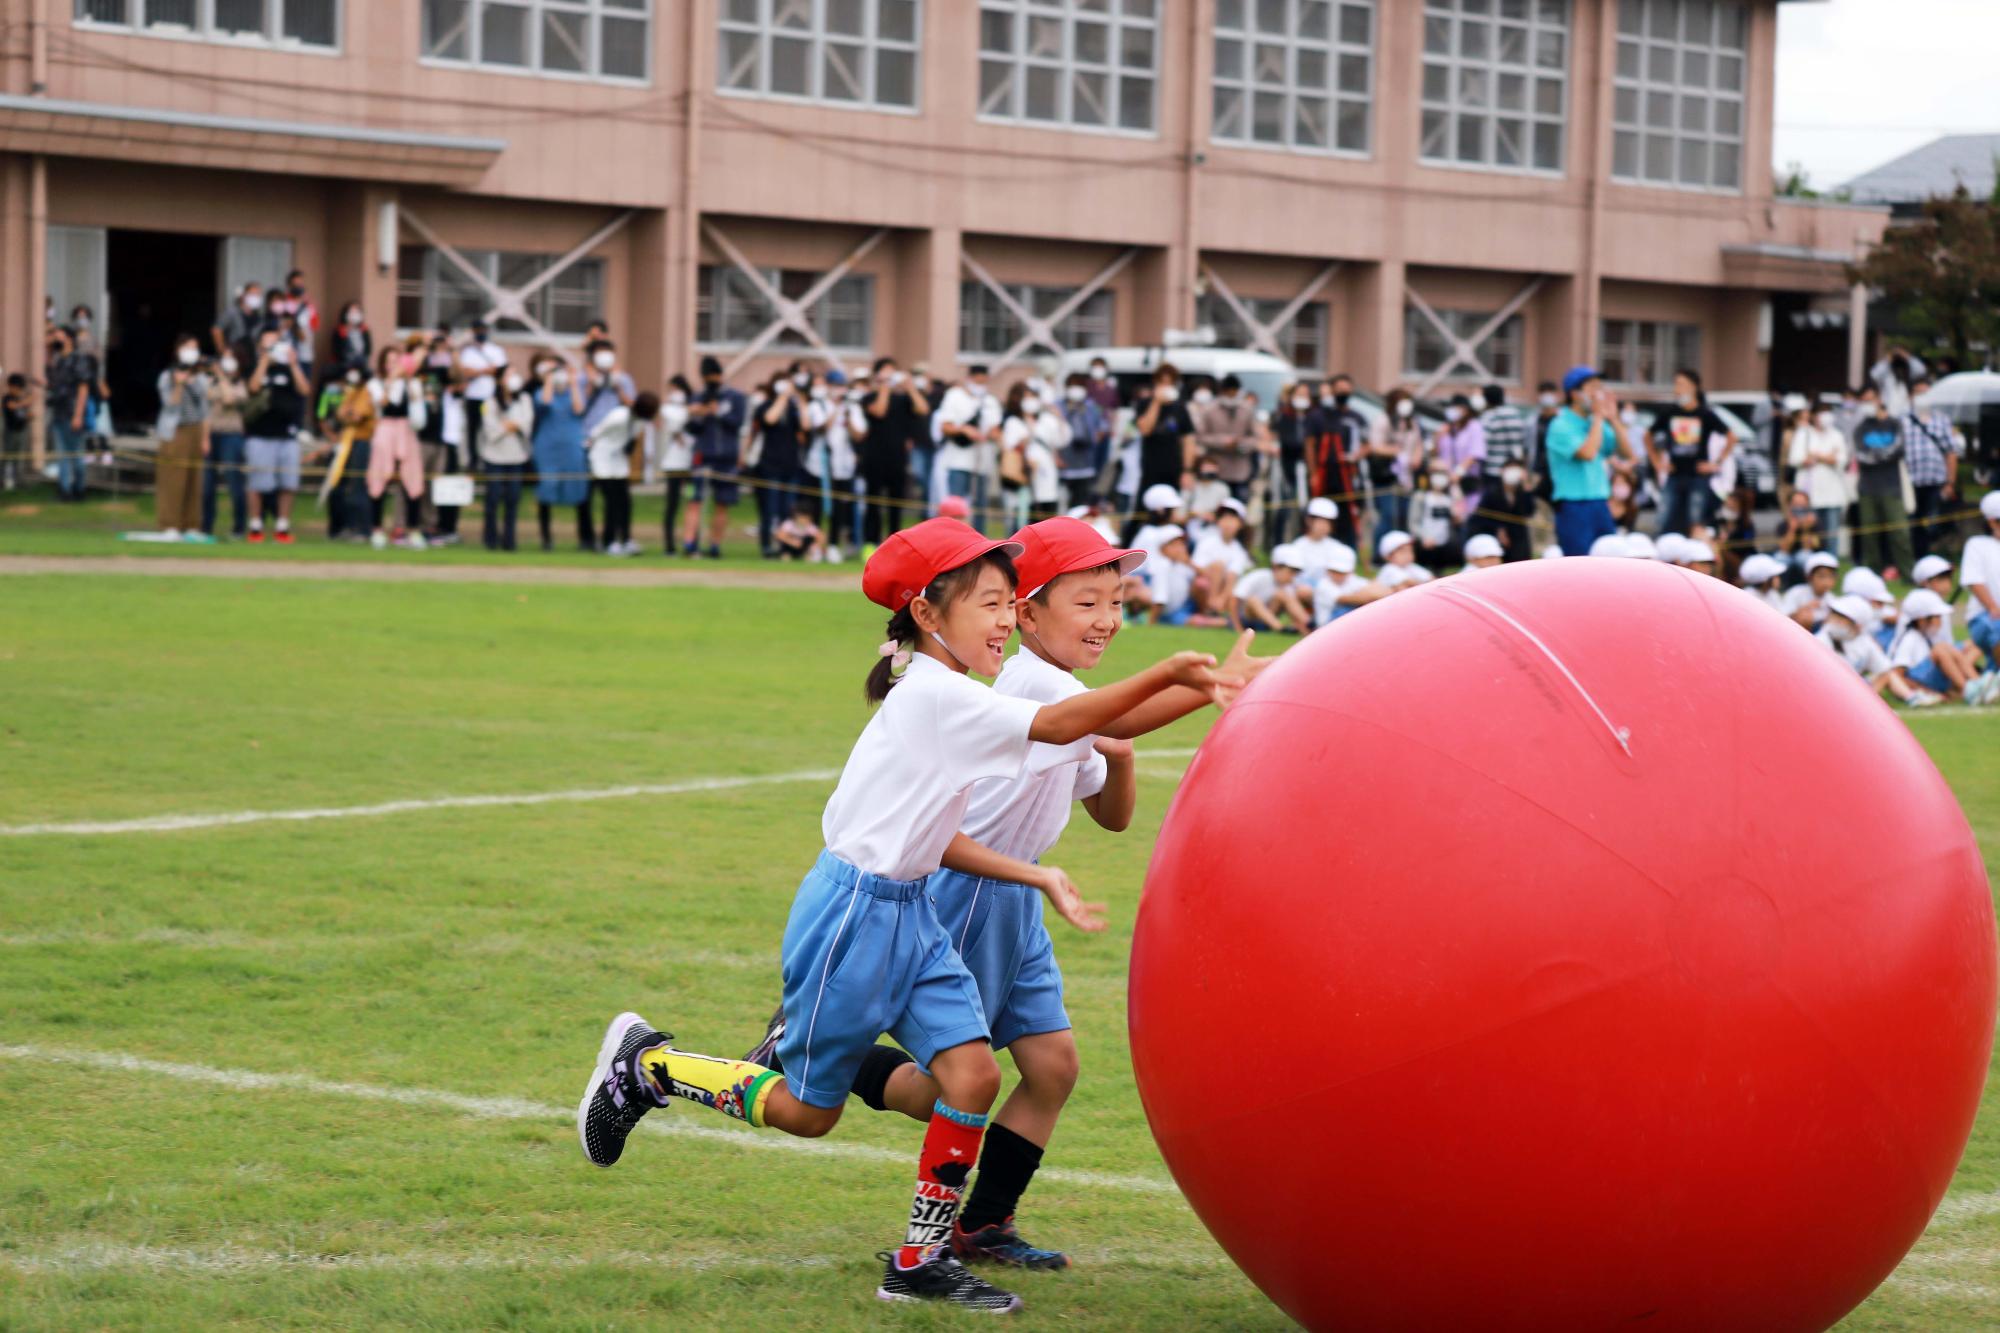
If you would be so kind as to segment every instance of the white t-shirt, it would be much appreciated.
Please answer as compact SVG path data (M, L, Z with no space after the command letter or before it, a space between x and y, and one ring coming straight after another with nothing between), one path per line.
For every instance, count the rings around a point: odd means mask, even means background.
M1745 588L1746 592L1775 611L1787 614L1787 595L1784 591L1753 588Z
M1160 560L1160 549L1164 546L1166 538L1165 525L1147 524L1139 529L1135 536L1132 548L1146 551L1148 559L1143 569L1148 570Z
M1268 606L1274 597L1278 587L1273 570L1268 569L1252 569L1242 574L1235 584L1234 595L1239 601L1247 601L1254 598L1264 601Z
M1094 749L1094 737L1066 747L1033 742L1027 767L1013 778L983 780L973 785L961 827L964 834L991 850L1020 860L1035 861L1057 843L1070 817L1071 803L1101 792L1108 777L1108 761ZM993 693L1042 705L1058 703L1088 689L1078 678L1023 649L1008 659L993 686Z
M1894 639L1888 654L1890 665L1908 670L1932 659L1932 640L1913 626L1905 626Z
M1376 581L1384 587L1392 590L1431 581L1435 576L1428 569L1416 564L1405 565L1394 563L1387 563L1377 572Z
M1808 583L1800 583L1784 591L1779 604L1779 609L1789 617L1794 615L1809 603L1813 605L1815 619L1824 619L1824 599L1815 594Z
M1353 604L1343 604L1341 599L1370 585L1370 580L1353 573L1344 575L1328 572L1314 585L1313 608L1315 626L1324 626L1332 620L1359 608Z
M1197 571L1191 566L1162 558L1148 561L1141 571L1146 580L1155 604L1169 612L1176 611L1190 600Z
M1961 562L1959 582L1964 587L1982 586L1997 599L2000 599L2000 539L1982 535L1970 538L1966 543ZM1985 614L1985 604L1979 601L1975 593L1968 609L1971 615Z
M856 473L857 457L855 441L866 433L866 421L859 403L851 399L835 402L830 399L815 399L810 402L807 414L807 424L816 437L807 453L806 467L815 476L825 475L836 481L851 481Z
M989 391L975 395L962 383L947 390L932 421L939 446L936 465L947 470L971 471L979 468L983 449L990 453L990 446L979 446L966 443L956 437L946 437L942 431L945 425L969 426L988 431L1000 423L1002 407Z
M692 442L685 429L690 416L686 404L669 402L663 405L655 432L658 440L658 467L665 472L687 472L693 467Z
M1352 550L1336 538L1328 536L1320 539L1300 538L1292 543L1295 552L1303 562L1299 575L1300 580L1308 586L1315 586L1330 568L1336 554L1343 553L1352 554Z
M504 369L508 363L507 353L500 346L490 342L469 344L460 351L459 360L461 371L468 377L461 393L468 401L481 402L492 397L496 388L494 372Z
M1843 644L1832 639L1823 627L1814 637L1840 656L1862 676L1872 679L1890 670L1892 663L1878 642L1865 630Z
M1225 541L1218 531L1211 531L1203 535L1195 547L1192 559L1197 567L1206 569L1217 564L1223 565L1231 576L1241 576L1251 568L1252 560L1239 541Z
M1041 705L1034 701L1001 694L919 652L856 742L822 818L826 849L866 872L897 880L916 880L935 872L950 841L962 826L972 784L984 779L1012 779L1030 765L1035 748L1028 735ZM1059 747L1040 747L1062 757Z

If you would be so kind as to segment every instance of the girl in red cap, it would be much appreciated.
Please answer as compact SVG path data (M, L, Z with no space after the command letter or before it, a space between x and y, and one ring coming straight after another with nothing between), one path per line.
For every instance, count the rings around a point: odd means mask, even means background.
M928 1120L914 1201L902 1247L885 1254L880 1299L936 1300L976 1310L1011 1311L1021 1302L964 1270L946 1244L1001 1081L979 992L922 890L953 843L969 844L958 831L974 782L1013 777L1036 765L1086 759L1095 734L1161 692L1184 686L1209 698L1233 682L1215 675L1211 656L1184 651L1124 681L1047 705L986 689L965 674L997 675L1015 623L1015 542L992 542L956 520L933 519L890 537L864 569L864 593L892 612L888 639L867 681L867 698L881 704L857 742L822 819L826 847L798 889L784 938L781 1067L687 1053L633 1012L612 1019L578 1110L579 1137L592 1163L611 1166L643 1114L678 1097L802 1137L821 1137L836 1124L850 1089L869 1084L865 1064L879 1069L871 1102ZM1103 922L1059 871L1021 867L1066 919L1088 930ZM873 1043L886 1030L913 1056L917 1068L889 1083L897 1064L880 1059Z

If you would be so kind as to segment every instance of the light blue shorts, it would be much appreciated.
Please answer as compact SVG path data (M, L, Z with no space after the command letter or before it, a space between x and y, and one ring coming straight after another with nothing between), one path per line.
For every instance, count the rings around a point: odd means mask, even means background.
M940 921L977 986L994 1048L1004 1048L1020 1037L1071 1029L1063 1000L1063 981L1043 917L1041 893L1029 887L1008 881L977 879L947 869L932 875L926 886Z
M1970 617L1968 627L1972 642L1991 659L2000 651L2000 617L1982 611Z
M923 880L898 882L869 874L823 850L795 896L782 947L783 1005L787 1025L778 1050L790 1091L806 1104L828 1109L844 1105L862 1058L885 1031L895 1038L927 1074L936 1052L989 1036L978 989L938 921Z
M1905 670L1912 683L1940 694L1950 694L1954 688L1935 661L1928 659Z

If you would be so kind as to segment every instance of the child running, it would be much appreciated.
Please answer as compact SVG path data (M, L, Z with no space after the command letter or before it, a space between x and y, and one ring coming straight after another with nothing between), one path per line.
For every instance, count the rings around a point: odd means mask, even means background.
M887 644L867 681L867 697L882 706L859 737L822 820L826 847L796 893L782 948L784 1033L777 1047L781 1068L684 1052L633 1012L611 1020L578 1111L578 1133L588 1159L600 1166L614 1165L638 1120L675 1096L804 1138L830 1132L878 1036L888 1031L915 1060L895 1088L895 1108L928 1121L904 1244L885 1254L880 1300L936 1300L976 1311L1012 1312L1021 1301L964 1270L948 1246L965 1180L976 1160L1000 1078L978 989L933 910L924 885L955 841L973 784L1089 758L1093 736L1155 696L1179 686L1206 700L1231 682L1217 676L1208 655L1184 651L1127 680L1048 705L986 689L965 673L997 674L1015 622L1014 542L989 541L963 523L934 518L889 538L864 568L863 592L892 613ZM1067 877L1048 869L1035 880L1068 920L1097 925Z

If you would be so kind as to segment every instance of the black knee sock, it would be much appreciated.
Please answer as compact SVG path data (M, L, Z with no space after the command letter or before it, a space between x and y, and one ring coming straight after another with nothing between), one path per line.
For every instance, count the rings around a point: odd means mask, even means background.
M913 1063L913 1058L900 1048L878 1043L865 1054L851 1085L851 1091L873 1110L886 1110L884 1095L888 1079L900 1065Z
M1040 1164L1044 1150L1003 1125L991 1124L987 1131L974 1184L961 1212L960 1226L968 1233L1002 1222L1013 1216L1020 1199Z

